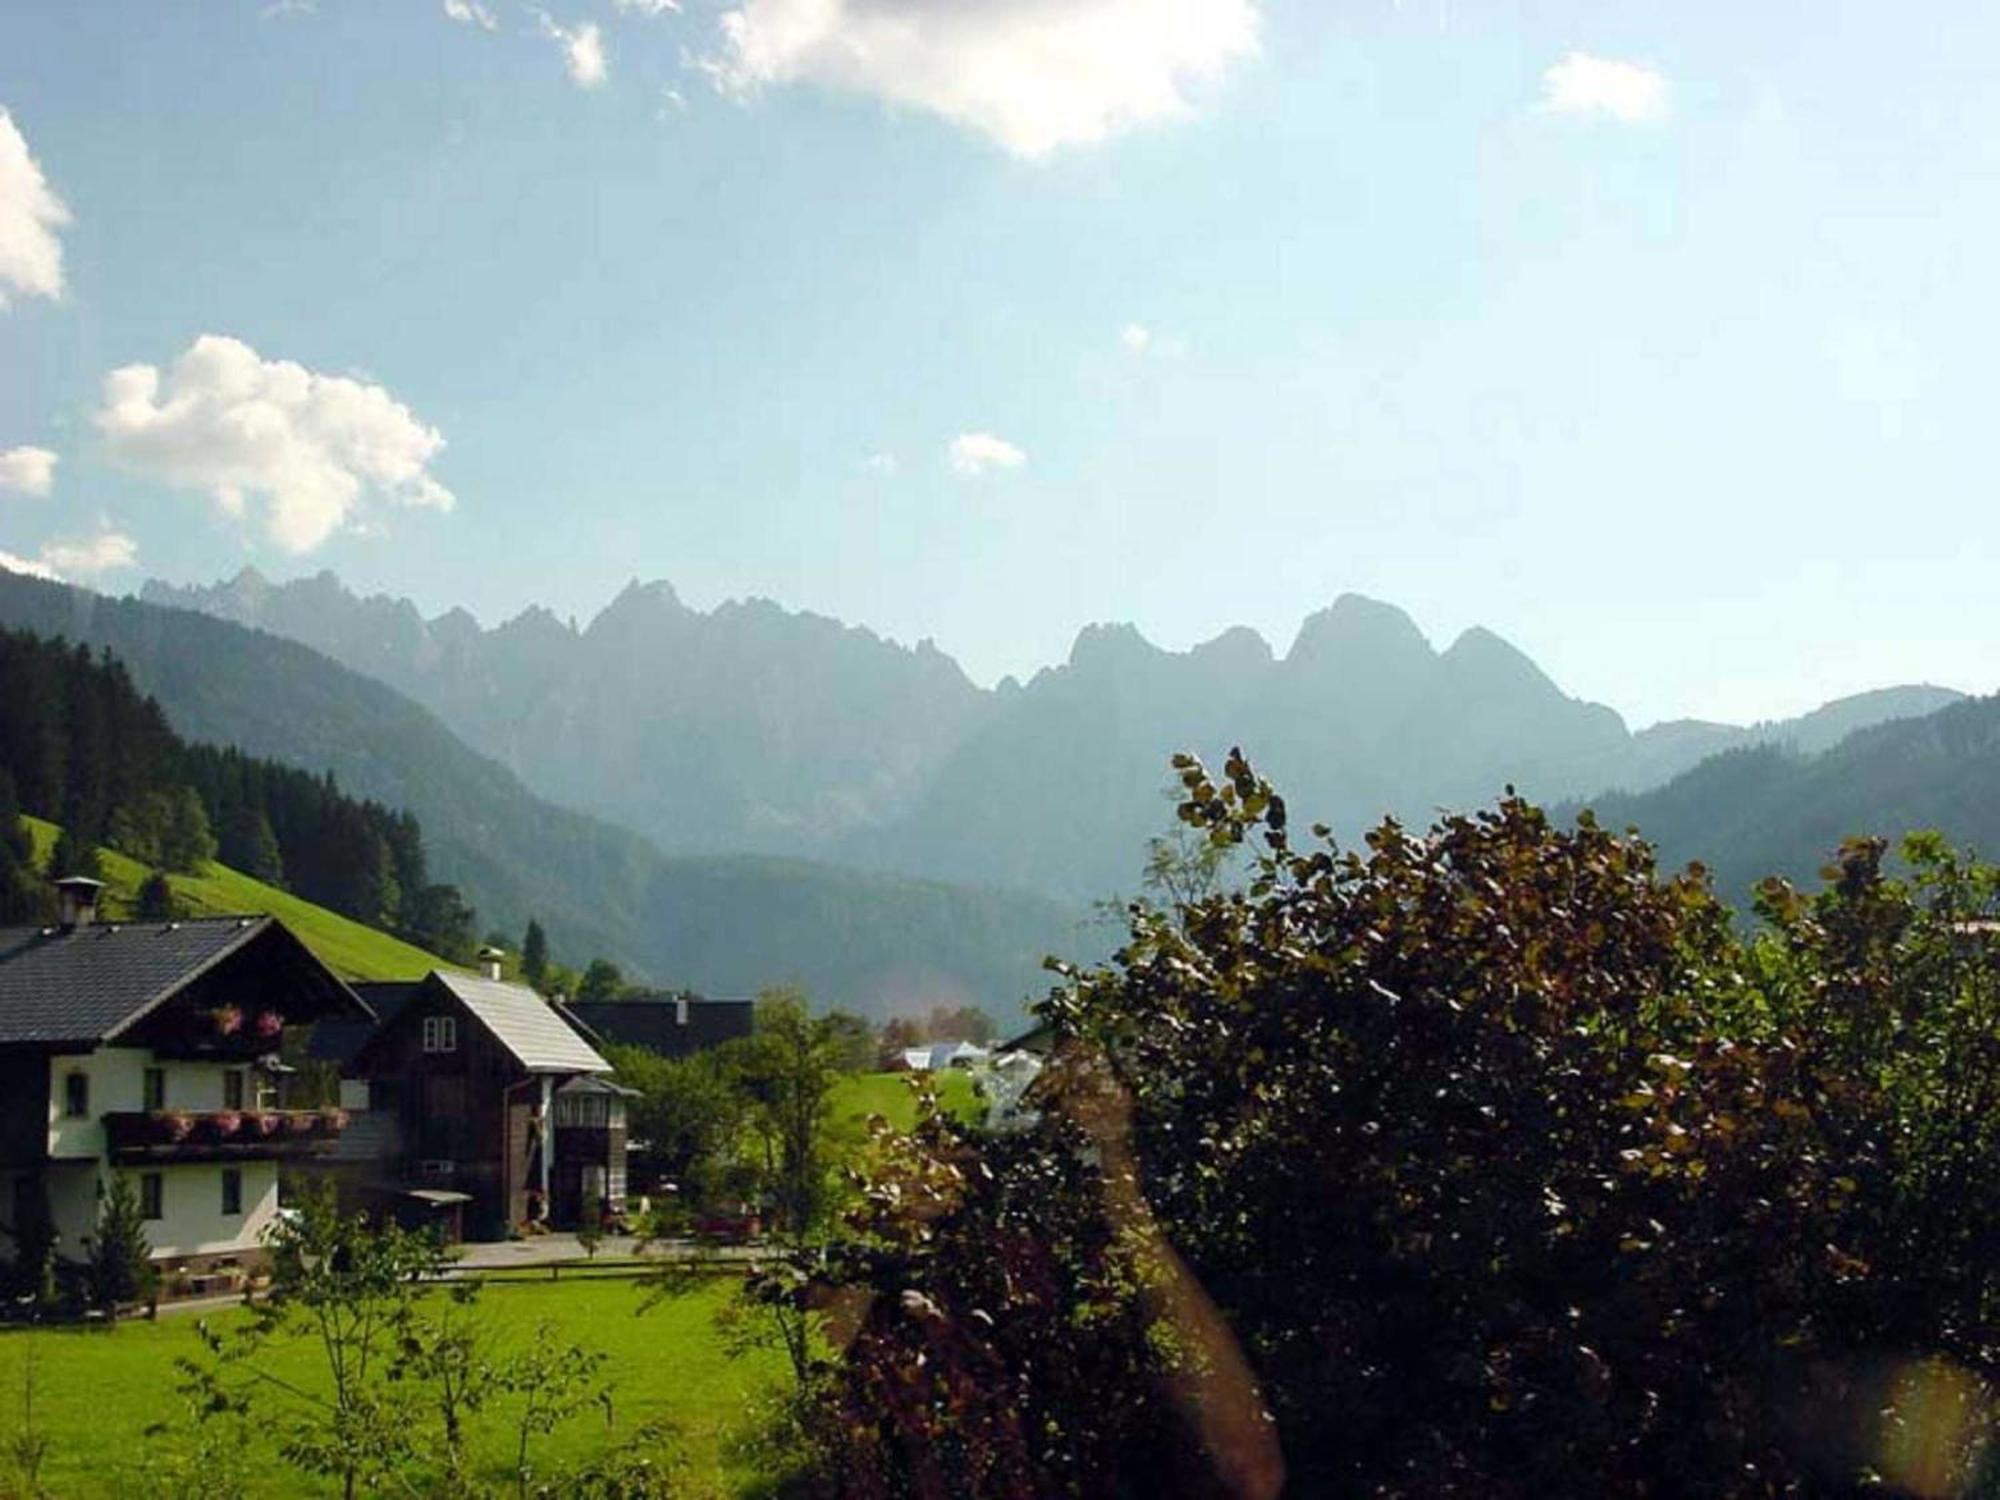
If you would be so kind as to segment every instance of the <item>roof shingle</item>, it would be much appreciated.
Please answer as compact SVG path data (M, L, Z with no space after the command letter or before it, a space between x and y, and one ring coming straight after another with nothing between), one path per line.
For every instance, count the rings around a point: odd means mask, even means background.
M98 1043L114 1035L158 1002L256 936L270 918L229 917L146 924L96 924L68 929L33 927L0 928L0 1044Z

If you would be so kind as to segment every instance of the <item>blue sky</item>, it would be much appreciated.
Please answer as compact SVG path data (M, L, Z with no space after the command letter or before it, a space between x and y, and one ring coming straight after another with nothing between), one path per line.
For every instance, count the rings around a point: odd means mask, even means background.
M1061 660L1081 624L1126 619L1172 648L1247 622L1284 649L1303 616L1350 588L1399 602L1440 642L1476 622L1516 640L1565 686L1642 722L1684 714L1755 718L1893 680L2000 685L1988 352L2000 317L2000 98L1989 82L2000 19L1985 5L1738 4L1311 0L553 0L547 11L493 0L0 3L0 551L111 590L259 567L279 578L331 566L352 584L500 620L533 602L587 618L629 578L667 576L694 605L755 593L944 647L979 681Z

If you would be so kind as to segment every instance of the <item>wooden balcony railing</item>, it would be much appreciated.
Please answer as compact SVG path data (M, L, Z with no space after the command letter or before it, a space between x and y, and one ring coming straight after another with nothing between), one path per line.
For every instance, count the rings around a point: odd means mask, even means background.
M244 1110L191 1111L171 1110L108 1112L102 1117L112 1158L121 1164L241 1159L296 1158L330 1151L349 1121L344 1110Z

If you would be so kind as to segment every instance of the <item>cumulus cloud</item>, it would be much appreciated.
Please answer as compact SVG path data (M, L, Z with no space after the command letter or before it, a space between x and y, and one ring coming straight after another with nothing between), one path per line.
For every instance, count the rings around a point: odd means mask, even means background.
M446 17L456 22L474 25L490 33L498 29L498 21L493 11L479 0L443 0L443 11Z
M0 451L0 490L8 490L35 497L46 497L51 494L58 456L54 451L34 446L18 446Z
M600 29L595 22L585 22L572 27L564 27L546 12L539 12L541 35L559 43L564 56L565 66L571 81L581 88L594 89L602 85L608 76L608 60Z
M948 448L948 461L953 471L970 476L977 476L994 469L1012 469L1021 467L1026 461L1026 453L1019 447L993 434L985 432L965 432L953 438Z
M147 363L121 367L106 377L96 422L112 459L132 472L180 488L206 492L228 516L247 516L252 496L263 499L262 520L271 540L290 553L310 552L338 530L358 525L370 497L400 506L450 510L455 497L427 471L445 439L379 385L317 373L291 361L267 360L237 338L203 334L165 372Z
M650 17L656 17L670 13L677 13L682 9L679 0L614 0L614 9L623 14L635 14Z
M10 572L60 582L59 576L54 569L41 561L25 558L11 552L0 550L0 568Z
M1257 49L1258 13L1255 0L742 0L721 18L721 46L702 65L724 92L742 99L765 87L805 82L867 95L932 113L985 135L1016 155L1036 158L1063 146L1093 144L1141 125L1191 113L1190 87L1210 83Z
M10 294L59 298L63 289L62 251L57 231L71 222L70 213L48 183L8 110L0 107L0 308L7 307Z
M51 541L40 550L41 563L62 576L93 576L98 573L134 566L139 558L136 544L129 535L106 528L91 537Z
M900 465L895 455L888 452L876 452L867 456L863 461L862 467L869 473L884 477L894 477L899 471Z
M1665 119L1670 107L1670 85L1662 75L1639 64L1597 57L1581 51L1571 51L1543 74L1541 108L1544 112L1607 117L1632 125Z

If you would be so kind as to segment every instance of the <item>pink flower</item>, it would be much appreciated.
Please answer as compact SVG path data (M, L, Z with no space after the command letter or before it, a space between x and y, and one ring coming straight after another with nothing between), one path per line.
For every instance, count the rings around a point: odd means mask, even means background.
M284 1124L283 1116L274 1112L264 1111L246 1118L260 1137L269 1137L279 1132Z
M243 1117L239 1112L226 1109L209 1114L207 1122L214 1135L221 1139L227 1139L236 1136L243 1125Z
M282 1017L274 1011L266 1010L259 1012L255 1018L254 1027L256 1036L263 1040L272 1040L278 1038L282 1033L284 1023Z
M192 1134L195 1122L192 1116L182 1111L160 1111L151 1115L152 1123L159 1137L169 1143L178 1143L185 1140Z

